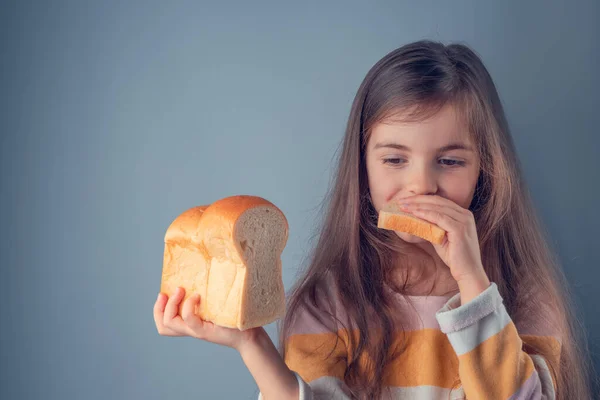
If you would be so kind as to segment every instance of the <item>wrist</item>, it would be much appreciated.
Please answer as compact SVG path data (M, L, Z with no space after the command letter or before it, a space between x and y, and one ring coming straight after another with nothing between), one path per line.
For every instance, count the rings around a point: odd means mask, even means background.
M256 328L256 330L249 333L237 348L243 361L254 379L264 399L298 399L299 395L299 384L295 375L287 366L266 331L262 328Z
M463 274L457 277L454 277L457 283L464 286L468 285L479 284L485 284L489 285L490 282L483 266L479 263L478 267L469 268L473 272Z
M267 334L263 327L258 327L256 328L252 328L245 331L235 349L239 352L242 357L253 349L261 345L265 340L265 338L270 339Z
M469 302L478 296L488 288L491 284L491 283L486 275L481 276L473 277L467 277L458 281L459 288L461 300L461 306Z

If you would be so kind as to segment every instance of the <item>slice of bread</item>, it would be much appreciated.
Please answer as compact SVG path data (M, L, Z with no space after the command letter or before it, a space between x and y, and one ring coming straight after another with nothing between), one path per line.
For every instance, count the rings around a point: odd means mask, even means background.
M392 201L384 206L379 213L378 220L378 227L384 229L408 233L424 239L436 244L442 244L446 231L436 225L401 210L398 202Z
M201 318L221 326L244 330L268 324L282 317L285 309L285 294L282 276L281 254L288 240L288 222L282 211L269 201L257 196L241 195L224 198L208 205L194 207L184 212L173 221L166 232L161 287L161 292L171 296L179 285L186 289L185 299L197 292L201 298L196 314Z

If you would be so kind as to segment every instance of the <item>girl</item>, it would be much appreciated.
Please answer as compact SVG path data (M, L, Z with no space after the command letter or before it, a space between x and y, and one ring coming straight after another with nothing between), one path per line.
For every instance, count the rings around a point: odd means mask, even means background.
M373 66L359 88L351 109L338 168L320 235L307 271L292 289L280 333L279 352L262 327L242 332L203 322L191 312L201 299L196 296L186 300L180 316L177 311L184 294L181 288L170 300L160 293L153 311L159 334L174 336L187 335L238 349L261 391L259 398L269 399L349 398L590 399L587 374L591 364L583 351L566 281L548 244L522 178L516 152L494 83L479 57L465 45L419 41L392 51ZM411 235L377 228L378 212L387 201L403 202L405 211L438 225L447 232L444 243L438 246Z

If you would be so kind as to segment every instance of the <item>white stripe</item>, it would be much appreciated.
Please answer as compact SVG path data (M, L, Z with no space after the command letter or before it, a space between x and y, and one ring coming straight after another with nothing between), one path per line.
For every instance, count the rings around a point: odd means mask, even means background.
M400 399L413 400L465 400L466 398L462 386L455 389L450 389L427 385L412 387L389 387L385 388L380 400L396 400ZM350 395L346 385L338 378L327 376L316 379L307 384L297 373L295 373L299 381L300 387L300 395L299 400L350 400ZM259 394L259 400L263 400L263 396Z

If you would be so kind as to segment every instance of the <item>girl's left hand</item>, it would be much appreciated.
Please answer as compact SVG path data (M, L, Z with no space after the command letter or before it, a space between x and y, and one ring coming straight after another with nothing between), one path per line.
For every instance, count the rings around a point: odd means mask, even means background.
M474 217L471 211L463 208L452 201L436 195L417 195L400 200L403 211L412 214L416 217L435 224L446 231L444 242L440 245L431 243L435 250L444 263L448 266L454 279L458 282L465 282L487 278L482 263L479 242Z

